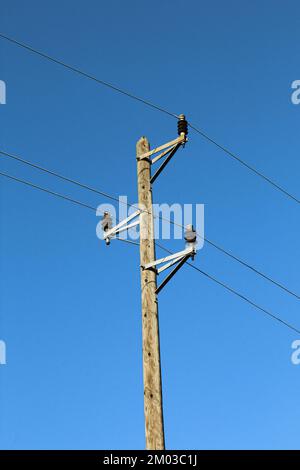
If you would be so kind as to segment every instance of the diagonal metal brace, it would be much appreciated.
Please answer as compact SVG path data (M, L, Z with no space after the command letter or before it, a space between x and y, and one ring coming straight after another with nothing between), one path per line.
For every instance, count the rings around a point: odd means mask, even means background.
M166 166L170 161L179 148L187 142L187 138L185 133L181 133L179 137L160 146L137 157L138 160L145 160L149 161L151 165L152 165L160 160L164 157L166 158L161 165L152 177L151 177L150 181L151 185L157 178Z
M181 143L177 143L172 149L169 154L165 159L163 162L152 177L151 176L150 183L153 184L154 182L166 166L170 161L182 144Z
M159 274L165 270L169 268L175 264L177 264L182 258L182 256L178 257L171 261L165 264L161 267L157 269L157 274Z
M178 117L178 125L177 123L178 133L179 137L162 145L142 154L137 156L137 161L146 160L152 165L164 157L166 157L164 161L152 177L151 177L150 181L151 185L155 181L166 166L180 147L180 146L184 146L187 141L188 127L188 123L185 118L185 115L181 114Z
M145 153L137 157L137 160L149 159L155 154L163 150L163 152L151 160L150 159L151 163L154 163L164 156L167 153L172 150L173 147L179 143L183 144L184 143L185 143L187 139L184 135L180 135L180 136L173 140L168 142Z
M195 254L195 249L193 246L186 249L184 250L173 254L148 263L143 266L142 265L142 269L149 269L161 264L168 262L172 260L176 260L178 261L183 257L186 255L190 255ZM162 268L161 271L163 270Z
M180 252L175 253L166 257L150 262L141 267L144 269L155 269L156 273L159 274L174 265L176 265L174 269L168 274L159 287L157 287L156 291L157 295L169 281L183 265L189 258L195 256L196 252L194 245ZM158 268L155 267L159 265L164 265L157 269Z
M174 269L170 272L162 282L157 288L155 292L157 295L165 286L177 272L185 263L185 262L193 255L189 254L185 256L184 256Z
M122 221L114 227L105 232L104 236L104 240L108 240L112 237L116 235L116 234L129 229L140 224L140 220L139 219L129 224L128 222L129 222L140 215L141 212L142 211L138 210L132 214L127 218Z

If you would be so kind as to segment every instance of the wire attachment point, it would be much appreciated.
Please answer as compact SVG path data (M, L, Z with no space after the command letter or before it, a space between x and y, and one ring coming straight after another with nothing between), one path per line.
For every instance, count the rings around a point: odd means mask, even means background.
M194 230L192 225L187 225L185 234L186 246L185 250L172 254L171 255L148 263L143 266L141 266L143 270L151 270L155 269L158 276L160 273L174 265L176 265L174 269L171 271L157 288L155 293L158 294L169 281L184 264L190 257L193 260L196 253L196 233ZM162 265L161 267L157 268L158 265Z
M110 215L108 212L104 212L104 216L102 222L101 221L102 227L104 232L103 237L107 245L111 244L110 243L110 239L114 237L117 234L123 231L127 230L140 224L140 220L139 219L129 224L130 221L139 216L141 211L139 210L138 210L122 221L118 223L115 227L112 227L112 220Z

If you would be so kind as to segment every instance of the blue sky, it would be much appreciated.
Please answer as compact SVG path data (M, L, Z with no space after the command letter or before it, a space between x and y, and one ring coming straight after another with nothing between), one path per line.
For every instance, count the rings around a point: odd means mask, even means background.
M144 449L144 434L139 271L138 248L115 242L108 248L95 237L97 218L88 210L1 178L1 257L0 338L7 343L7 365L0 367L0 448L5 449ZM0 31L165 107L176 114L185 113L192 122L299 198L299 131L300 107L291 103L291 83L300 78L299 57L300 6L298 1L183 1L49 1L2 1ZM299 448L299 401L300 367L291 364L291 344L298 336L193 270L184 267L160 295L159 303L166 444L169 449ZM135 144L141 135L147 135L153 147L176 137L176 121L0 39L0 79L7 83L7 104L0 107L1 148L115 195L127 195L130 201L137 201ZM189 142L160 177L154 189L154 202L205 203L205 236L299 293L299 206L256 177L198 135L190 131ZM197 254L196 265L300 328L299 302L207 245ZM94 205L107 202L102 198L1 157L1 170ZM163 242L170 250L182 250L181 240Z

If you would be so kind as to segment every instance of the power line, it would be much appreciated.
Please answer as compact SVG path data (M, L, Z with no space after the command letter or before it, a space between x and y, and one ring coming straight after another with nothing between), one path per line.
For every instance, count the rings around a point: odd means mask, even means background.
M232 288L221 281L212 276L191 263L187 262L188 265L208 278L224 288L230 292L234 294L248 303L252 306L258 309L270 317L286 326L290 329L300 334L300 330L280 318L252 301ZM0 175L33 188L55 196L68 201L89 209L95 211L95 208L79 201L50 190L13 176L6 173L0 172ZM172 252L160 244L156 242L157 246L169 254L173 254ZM132 241L119 238L116 238L121 241L129 242L135 245L139 245L140 244Z
M92 80L97 83L107 87L117 92L142 103L149 107L168 115L174 118L178 119L178 115L169 111L168 110L145 99L137 96L123 89L103 80L99 79L98 78L64 62L40 51L26 44L8 36L0 33L0 38L4 39L16 45L42 57L52 62L62 66L80 75ZM272 186L286 196L300 204L300 200L261 172L257 170L234 153L219 143L191 122L188 122L190 128L231 157L245 167L250 171L263 179Z
M261 311L268 316L292 330L300 334L300 329L298 329L278 316L272 313L251 300L245 296L218 279L197 267L197 266L187 261L186 264L194 269L214 282L221 286L227 290L240 298L252 306ZM157 246L169 254L173 254L172 252L160 244L156 243Z
M64 67L80 75L92 80L97 83L107 87L113 90L130 98L140 102L152 108L164 113L177 119L178 117L177 115L143 98L137 96L110 83L100 79L79 69L51 56L40 51L30 46L16 40L10 37L0 33L0 37L27 50L40 56L46 59Z
M87 185L73 179L67 177L51 170L45 168L37 164L31 162L19 156L0 150L0 154L4 155L19 162L39 170L56 177L62 180L73 184L93 192L109 199L119 202L119 199L105 192L99 190Z
M300 299L300 296L286 287L282 284L276 281L254 267L240 258L234 255L220 246L205 237L205 241L214 247L221 252L230 257L239 263L260 276L286 292L287 293L293 296L298 299Z
M96 208L80 201L61 194L32 183L28 181L19 178L0 171L0 175L5 177L16 182L17 182L21 183L25 185L57 197L59 198L91 210L96 213ZM135 245L139 245L140 244L133 241L124 239L117 237L116 238L117 240Z
M129 208L133 208L138 209L138 207L125 201L121 201L116 197L108 193L92 187L70 178L48 169L25 159L21 157L4 151L0 149L0 154L4 155L21 163L39 170L56 177L64 181L68 182L112 200L127 206ZM300 299L299 295L273 279L251 265L222 247L213 241L197 233L198 236L219 251L244 266L282 290L298 299ZM184 226L164 217L160 215L154 217L172 224L181 228L184 228Z
M274 187L281 192L296 202L300 204L300 200L279 185L247 163L234 153L228 149L224 146L218 143L217 141L210 137L204 132L191 123L189 121L189 127L220 149L228 155L244 166L249 170L263 179Z
M270 317L283 324L292 330L300 334L300 329L298 329L292 325L285 321L281 319L281 318L267 310L255 303L245 296L232 288L226 284L220 281L211 275L205 272L196 266L190 263L187 263L188 265L213 281L245 301L257 309L258 309Z
M82 202L69 197L53 191L34 184L28 181L19 178L0 171L0 175L15 181L31 187L60 198L76 204L94 211L94 213L97 209L87 204L83 203Z

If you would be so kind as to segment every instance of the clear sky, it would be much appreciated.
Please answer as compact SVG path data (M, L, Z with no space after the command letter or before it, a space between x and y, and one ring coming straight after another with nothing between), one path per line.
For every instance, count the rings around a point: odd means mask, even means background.
M91 211L1 178L1 305L0 338L7 344L7 364L0 367L0 447L4 449L144 449L144 434L139 267L139 256L137 247L115 242L108 248L95 237L97 218ZM1 0L0 31L163 106L175 113L183 113L211 136L299 197L299 135L300 107L291 103L291 83L299 78L300 5L298 0L210 1L73 1ZM159 300L166 445L170 449L299 448L299 410L300 366L291 364L291 343L300 337L189 267L183 268L163 291ZM7 105L0 105L1 148L113 194L126 195L130 201L137 201L135 144L141 135L147 135L153 147L177 136L176 121L0 39L0 77L7 85ZM154 202L205 203L205 236L299 293L299 205L281 194L192 131L187 147L179 152L154 187ZM194 263L300 329L299 302L206 244ZM1 170L94 205L107 201L103 198L1 157ZM163 241L170 250L182 250L183 241Z

